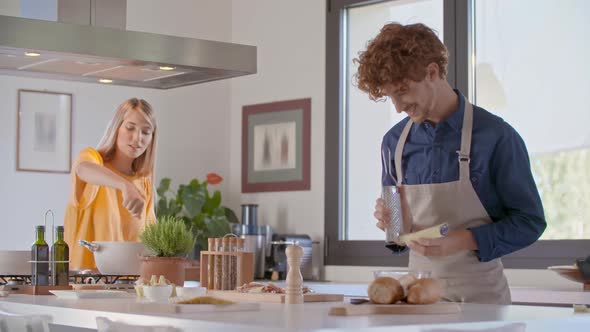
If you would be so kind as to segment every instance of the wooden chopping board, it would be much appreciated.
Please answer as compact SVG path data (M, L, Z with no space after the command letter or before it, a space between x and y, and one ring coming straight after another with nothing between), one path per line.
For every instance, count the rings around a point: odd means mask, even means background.
M340 316L368 315L383 314L450 314L462 312L461 304L448 302L442 302L428 305L403 304L381 305L369 304L353 305L349 305L332 307L329 312L329 315Z
M136 303L131 306L136 306L145 312L156 313L192 313L215 312L226 312L249 311L260 311L260 304L256 303L240 303L223 305L203 304L181 304L159 303Z
M285 303L286 294L258 293L244 293L232 291L207 290L207 295L231 301L240 302L251 302L274 303ZM342 302L345 297L341 294L331 294L309 293L303 295L304 302Z

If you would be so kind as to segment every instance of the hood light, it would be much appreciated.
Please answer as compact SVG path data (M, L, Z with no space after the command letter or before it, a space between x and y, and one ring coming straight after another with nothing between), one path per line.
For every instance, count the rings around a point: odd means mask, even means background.
M25 54L24 52L25 56L33 57L37 57L41 55L40 53L36 52L25 52Z
M175 67L169 66L160 66L159 69L162 70L166 71L170 71L175 69Z
M101 84L102 83L108 84L114 82L110 79L100 79L98 80Z

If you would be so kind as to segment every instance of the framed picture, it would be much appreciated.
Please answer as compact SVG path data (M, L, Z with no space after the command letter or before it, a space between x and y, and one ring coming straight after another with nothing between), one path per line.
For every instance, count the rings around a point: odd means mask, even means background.
M252 192L287 191L304 190L310 190L310 146L311 98L243 106L242 131L242 193Z
M64 173L70 172L71 164L72 98L72 94L46 91L39 91L18 89L17 139L17 150L16 167L17 171Z

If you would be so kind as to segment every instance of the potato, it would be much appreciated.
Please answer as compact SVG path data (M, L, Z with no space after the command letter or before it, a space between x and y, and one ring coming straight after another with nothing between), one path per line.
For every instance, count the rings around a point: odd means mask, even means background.
M399 281L393 278L389 277L378 277L369 285L368 290L369 299L374 303L379 304L391 304L395 303L403 298L404 291Z
M408 274L403 276L398 279L403 289L403 298L406 298L408 294L409 289L418 279L414 276L410 274Z
M430 278L418 279L409 289L406 301L411 304L432 304L438 302L441 298L443 294L443 290L441 285L434 279Z

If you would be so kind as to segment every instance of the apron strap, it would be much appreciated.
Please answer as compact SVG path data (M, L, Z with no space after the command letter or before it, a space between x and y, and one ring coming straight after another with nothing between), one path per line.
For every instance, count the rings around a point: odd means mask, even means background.
M469 164L470 162L470 151L472 134L473 122L473 107L471 103L465 98L465 102L463 122L461 137L461 147L460 151L457 151L458 155L459 166L460 180L469 180L470 174Z
M403 178L402 159L403 149L408 135L413 123L414 122L410 119L407 123L402 132L398 141L395 151L395 158L394 160L398 185L401 185L403 182L404 176Z
M459 152L457 150L459 165L460 180L469 180L470 174L469 164L470 162L470 152L473 124L473 105L465 98L464 114L461 138L461 147ZM410 130L414 122L410 119L404 128L397 143L395 151L395 158L394 160L398 185L402 185L403 181L402 156L404 147Z

